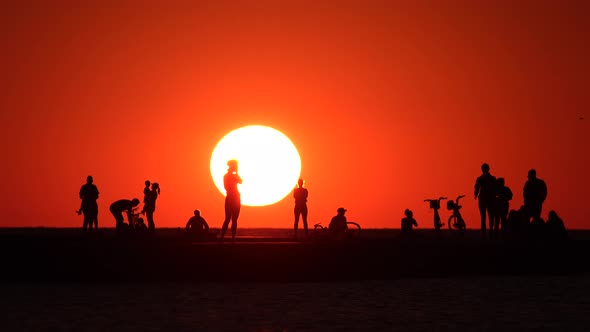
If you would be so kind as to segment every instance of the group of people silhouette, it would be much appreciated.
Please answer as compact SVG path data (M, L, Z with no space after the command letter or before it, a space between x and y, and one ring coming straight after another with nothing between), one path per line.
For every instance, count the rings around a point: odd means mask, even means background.
M501 230L510 235L553 236L562 236L565 232L565 226L555 211L549 211L547 224L541 216L544 203L547 197L548 191L545 181L537 177L536 169L529 169L523 191L523 205L518 209L510 209L509 201L512 200L513 194L510 188L506 186L503 178L497 178L490 173L490 166L485 162L481 167L482 173L476 180L474 196L478 201L482 234L486 234L486 216L489 222L488 230L496 233Z
M524 204L517 210L510 210L510 201L513 197L512 191L505 183L504 178L493 176L490 172L490 166L486 162L480 166L482 173L475 181L474 199L478 201L482 235L486 234L487 230L496 234L501 230L515 234L522 234L523 232L559 234L565 234L565 226L555 211L550 211L547 223L541 218L543 204L547 196L547 186L542 179L537 178L535 169L528 170L528 178L523 189ZM148 223L147 227L134 211L141 201L137 198L117 200L111 204L109 209L114 217L117 230L140 228L155 229L154 215L157 199L160 194L160 187L158 183L145 180L143 207L140 213L146 217ZM224 177L224 186L226 193L224 208L225 215L220 232L220 241L224 240L227 230L231 222L231 240L235 241L242 200L237 186L243 182L238 172L238 160L227 161L228 170ZM80 189L81 204L77 214L84 214L83 229L98 229L98 201L99 191L89 175L86 182ZM309 192L303 185L305 180L299 179L296 187L293 191L294 205L294 236L297 237L299 220L302 219L305 236L308 236L308 212L307 201ZM195 210L185 227L188 234L204 239L217 238L216 234L210 232L210 227L199 210ZM346 208L341 207L337 209L337 215L331 219L328 229L335 236L341 235L347 232ZM418 226L411 210L405 209L401 224L402 235L411 232L413 228ZM442 224L438 224L435 217L435 229L438 230ZM459 209L458 198L453 208ZM128 223L125 223L124 213L126 213ZM442 197L435 201L439 204Z
M489 230L495 237L501 230L509 236L532 236L538 238L558 238L563 239L567 234L564 223L554 210L549 212L547 222L541 217L543 205L547 197L547 186L544 180L537 178L536 169L530 169L523 190L523 204L518 210L510 208L510 202L513 197L513 192L505 183L504 178L492 176L489 164L483 163L481 167L482 174L476 178L474 189L474 199L478 201L478 207L480 215L480 222L481 232L484 237ZM406 209L401 222L402 234L410 233L414 227L418 226L411 210ZM443 197L434 200L430 199L424 200L431 203L431 208L435 209L435 214L440 206L440 199L447 199ZM435 216L435 229L437 230L441 228L440 217ZM450 208L454 204L449 204Z
M98 206L97 201L99 197L99 192L97 187L93 182L93 176L88 176L86 182L81 188L79 194L81 201L80 208L76 212L84 215L83 230L87 230L98 229ZM141 203L137 197L130 199L121 199L114 202L109 206L109 210L114 217L117 231L136 228L143 228L143 219L139 218L135 218L134 210ZM145 214L148 222L147 229L152 230L156 229L153 217L156 207L156 201L160 192L160 188L157 182L152 183L148 180L145 181L143 207L140 214ZM126 214L128 223L125 223L124 213Z

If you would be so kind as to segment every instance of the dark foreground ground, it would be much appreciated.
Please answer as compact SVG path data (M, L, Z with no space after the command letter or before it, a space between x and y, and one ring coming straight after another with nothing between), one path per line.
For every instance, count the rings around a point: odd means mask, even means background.
M437 236L431 231L417 231L412 239L402 238L396 230L367 230L362 233L360 239L343 241L307 240L294 240L287 230L240 230L237 243L195 242L176 229L161 229L148 236L125 237L117 236L111 229L92 234L84 233L76 229L41 229L0 229L0 256L1 268L0 281L7 282L95 283L114 282L213 282L217 281L284 282L303 282L389 280L404 278L422 278L515 275L580 275L589 272L590 233L585 231L570 231L570 240L563 243L540 241L515 241L482 239L478 231L469 231L462 236L446 231Z

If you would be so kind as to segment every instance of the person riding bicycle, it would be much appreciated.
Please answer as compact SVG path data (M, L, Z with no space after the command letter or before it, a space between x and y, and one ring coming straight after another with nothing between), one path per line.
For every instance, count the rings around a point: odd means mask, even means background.
M111 204L109 210L113 215L116 221L116 230L122 230L125 226L123 212L126 212L130 228L133 228L133 224L132 219L133 208L139 205L140 201L138 198L133 198L132 200L126 199L117 200Z
M347 210L341 207L337 209L337 215L332 218L330 223L329 226L329 230L331 231L332 235L336 237L340 237L344 235L347 229L347 220L344 214Z

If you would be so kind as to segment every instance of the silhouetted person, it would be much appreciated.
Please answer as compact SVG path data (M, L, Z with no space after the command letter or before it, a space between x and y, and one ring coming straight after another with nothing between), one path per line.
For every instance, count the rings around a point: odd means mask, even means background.
M557 241L562 241L567 239L568 235L563 220L558 216L556 212L552 210L548 215L548 219L546 223L546 229L547 235L550 240Z
M302 218L305 234L307 237L308 231L308 225L307 221L308 209L306 204L308 196L308 190L305 188L303 188L303 179L298 179L298 187L294 189L293 196L295 200L294 215L295 218L294 223L294 233L297 237L298 226L300 215Z
M531 218L535 219L541 216L543 202L544 202L547 196L547 187L544 181L536 177L536 169L532 169L528 171L528 179L524 186L523 190L524 206L526 213L526 218L530 219Z
M144 197L143 200L144 206L141 211L142 214L146 213L145 212L145 208L146 200L150 199L148 197L150 194L150 190L151 182L148 180L147 180L144 182L145 186L143 190Z
M517 233L519 237L524 239L524 238L528 237L530 230L530 219L526 217L526 213L524 205L521 205L517 212L518 221L517 226Z
M500 228L504 230L508 214L509 208L509 201L512 200L513 194L510 188L506 186L504 178L499 177L496 182L496 188L494 212L495 217L494 220L494 231L498 231Z
M92 229L94 223L95 228L98 229L98 209L97 200L99 196L99 192L96 185L93 184L93 176L88 176L85 184L80 188L79 196L81 200L81 204L80 209L76 212L79 214L84 213L83 229L86 230L87 228Z
M209 229L208 223L206 221L201 215L199 210L194 210L194 216L191 217L188 221L186 225L186 230L190 232L195 232L208 231Z
M481 221L481 230L484 235L486 231L486 212L487 212L490 224L490 229L492 229L493 217L492 212L490 208L493 203L495 193L496 181L495 177L490 174L490 169L489 164L485 163L481 165L482 174L476 179L475 186L475 190L474 195L475 199L478 199L478 203Z
M329 229L334 237L343 237L346 232L347 228L347 220L345 216L346 209L345 209L341 207L337 209L337 215L332 218L329 224Z
M188 234L199 239L206 240L215 238L215 235L209 232L209 226L205 219L201 215L200 210L194 210L194 215L188 221L186 225L186 230Z
M125 228L123 212L126 212L130 228L133 228L132 217L132 212L133 208L140 204L140 200L136 198L131 199L133 200L123 199L116 201L111 204L109 209L115 218L116 222L116 229L121 230Z
M237 222L241 207L241 197L237 185L242 183L242 179L238 174L238 160L230 160L227 162L228 170L224 177L224 187L226 191L225 208L225 218L222 226L221 235L221 240L223 241L229 222L232 222L231 230L232 234L232 242L235 241L235 237L237 228Z
M145 212L146 218L148 222L148 228L151 232L155 229L155 225L153 217L156 207L156 201L160 192L160 188L158 183L155 182L151 184L151 189L147 193L145 197L145 202L143 210Z
M412 233L413 229L413 227L418 227L418 223L416 221L413 217L413 213L411 210L407 209L404 212L405 217L401 219L401 233L404 234L408 234Z
M508 216L506 222L502 225L504 233L507 237L508 238L513 238L517 236L518 226L519 228L520 221L519 219L521 218L518 211L514 209L511 209L508 214Z

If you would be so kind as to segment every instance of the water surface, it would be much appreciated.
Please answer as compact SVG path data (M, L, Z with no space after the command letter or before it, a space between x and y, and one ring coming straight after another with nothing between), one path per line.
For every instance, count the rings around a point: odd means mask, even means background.
M163 283L151 284L20 284L2 285L0 291L1 317L4 331L270 331L526 331L590 331L590 279L588 275L556 276L473 277L440 279L403 279L388 281L369 281L330 283L240 283L238 270L235 283L210 283L188 284Z

